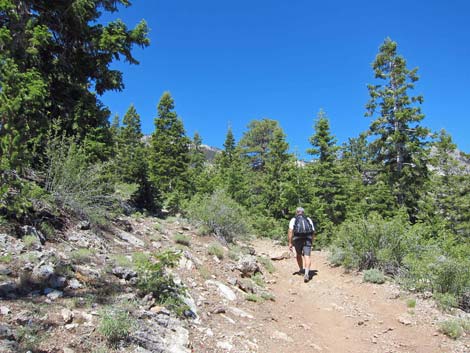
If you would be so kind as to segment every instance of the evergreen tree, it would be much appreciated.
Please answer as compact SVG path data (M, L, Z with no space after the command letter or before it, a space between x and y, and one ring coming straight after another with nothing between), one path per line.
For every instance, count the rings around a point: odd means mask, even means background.
M245 175L248 181L249 191L243 204L260 214L270 215L270 210L266 208L269 202L269 196L271 185L266 184L268 175L267 166L269 158L275 156L272 152L273 142L276 136L282 139L284 135L277 121L264 118L266 119L251 121L248 126L248 130L244 134L239 144L242 155L249 168Z
M150 158L150 179L156 189L160 190L166 203L166 206L175 211L179 209L181 200L189 194L189 188L188 171L190 162L189 157L189 150L190 140L186 136L183 124L174 110L174 101L169 92L165 92L160 99L158 106L158 115L155 119L155 130L151 137Z
M312 183L312 189L311 193L314 199L312 202L319 202L308 208L314 210L315 214L325 226L328 223L338 224L344 220L346 207L343 177L338 166L337 155L339 148L336 144L336 139L331 135L328 118L321 109L317 116L314 127L315 133L309 139L312 146L307 152L314 157L314 161L309 167Z
M266 202L266 209L272 217L279 219L285 217L289 214L289 209L296 205L289 204L289 196L287 193L289 189L286 184L288 183L288 174L290 169L294 168L294 165L292 157L288 152L289 146L285 139L285 135L281 129L274 130L273 138L269 144L269 152L266 159L265 171L266 171L265 183L267 187L265 192Z
M414 88L414 84L418 80L417 69L409 70L406 66L406 60L397 53L397 43L387 38L381 46L375 60L372 65L376 79L383 80L385 84L369 85L368 87L371 99L368 103L366 116L373 117L377 114L376 118L370 125L370 135L377 138L373 143L376 162L382 165L381 176L384 182L389 185L396 198L398 206L406 206L411 219L413 220L417 211L417 204L419 197L419 192L427 178L426 157L424 149L425 141L429 130L419 125L424 116L421 112L419 105L423 102L423 96L409 96L409 91Z
M202 140L198 132L196 131L192 140L189 152L189 179L191 187L191 195L200 192L204 192L208 185L207 173L205 173L205 157L204 153L202 149Z
M230 166L233 161L236 147L236 144L232 129L230 126L227 132L226 137L226 138L223 145L224 149L221 154L220 161L219 160L221 169L226 169Z
M137 185L137 191L134 196L134 200L137 207L152 210L156 207L154 203L155 198L154 191L148 179L148 163L146 147L142 141L141 122L140 118L133 104L131 105L123 118L123 125L118 128L115 140L115 166L114 170L116 179L124 183Z
M240 204L246 206L248 205L248 176L251 171L250 170L247 161L242 158L242 152L239 146L237 146L231 127L229 127L227 131L225 140L223 144L224 148L221 153L216 156L215 161L215 172L214 181L217 188L224 189L231 198Z
M254 120L249 123L248 128L239 143L239 145L243 150L245 155L249 160L254 170L263 170L265 165L267 156L270 150L270 144L274 137L274 132L280 128L277 121L265 118L261 120Z
M0 38L0 89L2 93L0 100L0 153L3 167L16 169L38 160L39 154L46 146L46 134L53 121L60 121L62 131L77 136L89 152L101 157L105 156L110 138L108 120L109 112L96 97L109 90L121 90L123 86L122 73L109 67L113 60L121 58L132 64L138 64L131 52L134 45L146 47L149 43L145 21L140 23L130 31L120 19L104 25L99 21L102 11L115 12L120 4L130 6L128 0L82 0L46 1L6 0L0 3L0 24L2 34Z
M379 213L384 217L390 217L396 214L397 209L395 200L387 185L377 176L380 170L380 166L376 165L373 160L373 152L370 144L368 143L366 134L360 134L359 138L350 138L347 143L343 145L340 165L342 173L346 176L344 185L347 196L347 216L358 216L362 217L374 211Z
M470 208L470 177L465 168L457 159L458 153L457 147L452 140L452 138L445 130L441 130L436 141L432 144L430 161L433 169L428 185L425 189L424 197L420 205L420 217L425 219L428 223L433 224L437 227L442 223L455 234L470 239L470 214L468 211Z

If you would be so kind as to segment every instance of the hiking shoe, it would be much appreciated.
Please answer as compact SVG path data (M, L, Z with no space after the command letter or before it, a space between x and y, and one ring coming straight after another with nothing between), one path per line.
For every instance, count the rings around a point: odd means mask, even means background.
M309 271L306 271L304 275L304 281L306 284L309 280Z

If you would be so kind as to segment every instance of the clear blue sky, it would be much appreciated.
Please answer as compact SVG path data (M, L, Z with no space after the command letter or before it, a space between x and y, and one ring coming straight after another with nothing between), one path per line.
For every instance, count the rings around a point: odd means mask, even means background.
M114 114L124 115L130 104L134 104L141 117L143 133L149 134L153 131L157 103L164 91L170 91L175 101L175 110L182 119L188 136L192 137L197 130L205 144L222 147L230 123L238 142L251 120L266 118L278 120L287 137L292 152L297 149L301 157L310 146L308 139L313 133L314 120L321 107L328 115L332 133L341 143L367 129L371 120L363 116L368 97L367 84L374 82L371 64L382 42L388 36L398 43L398 52L407 59L408 68L418 67L419 80L413 93L424 95L423 112L426 116L422 124L435 131L445 128L462 151L470 152L469 126L470 84L470 4L468 0L386 1L244 0L231 1L211 0L134 1L134 5L102 19L121 18L130 28L144 18L150 27L151 47L133 51L141 64L137 66L118 62L112 66L124 72L125 91L107 93L101 98Z

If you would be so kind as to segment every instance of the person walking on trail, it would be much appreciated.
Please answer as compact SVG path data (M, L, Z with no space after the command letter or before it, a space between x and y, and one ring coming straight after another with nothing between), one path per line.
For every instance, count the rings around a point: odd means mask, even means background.
M299 267L297 274L304 274L304 282L308 282L310 280L311 252L313 237L315 230L312 220L304 215L304 210L301 206L296 209L296 215L291 219L289 223L288 238L289 250L292 251L292 248L295 247L296 257L297 263Z

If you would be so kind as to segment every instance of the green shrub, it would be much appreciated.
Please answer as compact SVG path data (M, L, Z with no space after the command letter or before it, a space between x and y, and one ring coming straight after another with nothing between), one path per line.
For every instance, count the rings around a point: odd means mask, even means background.
M173 241L174 239L175 243L180 244L185 246L189 246L191 241L190 237L187 236L183 234L176 234L173 238Z
M199 272L203 279L207 280L208 279L211 277L211 273L207 267L203 266L199 267Z
M71 258L74 263L79 264L89 263L94 255L95 254L95 250L94 249L84 248L78 248L80 249L73 250L70 254Z
M470 333L470 318L465 319L463 318L459 320L460 324L462 327L465 333Z
M370 270L365 270L363 274L363 278L364 282L368 282L372 283L381 284L385 282L385 277L383 273L380 270L376 269L368 269Z
M164 226L160 223L155 223L154 228L154 229L160 233L163 233L165 230Z
M467 251L469 247L465 245L455 245L456 241L453 237L442 236L438 239L423 240L418 251L413 252L407 255L404 260L404 267L402 273L399 278L399 282L409 289L420 291L430 291L434 293L451 293L455 298L460 299L467 289L470 283L470 262Z
M13 255L10 253L8 253L2 256L0 256L0 263L4 263L8 264L8 263L12 262L13 258Z
M175 267L180 259L181 254L171 250L166 250L155 255L151 258L144 256L135 256L134 261L135 267L138 274L137 286L142 294L152 293L157 302L167 307L178 315L182 315L184 311L188 308L184 302L183 298L186 293L186 289L182 284L177 284L171 274L167 269Z
M103 335L106 339L109 345L116 346L118 342L127 338L132 329L134 324L133 321L127 312L119 310L109 308L102 311L100 316L101 316L100 322L98 328L99 333Z
M46 222L42 222L39 228L41 232L45 235L46 239L53 239L56 233L56 231L55 229L50 223Z
M190 201L187 207L187 213L190 219L203 224L208 227L211 233L215 233L220 238L230 243L235 239L248 235L250 231L250 227L248 221L249 217L245 209L232 199L222 190L218 190L211 195L197 195Z
M32 235L26 235L28 236L24 236L22 239L25 246L30 249L36 245L40 244L39 243L39 241L36 236Z
M216 242L209 244L208 250L207 250L209 255L213 255L217 257L219 259L223 259L224 255L224 250L222 246L218 243Z
M229 249L228 256L231 260L236 261L238 261L240 258L240 252L237 251L233 249Z
M116 254L111 256L111 259L114 264L118 266L125 267L131 267L132 265L132 260L127 257L126 255L120 254Z
M46 189L52 196L58 206L63 207L76 215L80 218L84 218L99 224L104 223L109 212L115 208L118 200L114 194L114 185L106 176L106 172L107 165L102 163L89 164L87 153L83 147L78 145L72 138L68 138L55 136L51 138L46 150L47 165L46 174Z
M447 312L450 311L458 306L458 301L454 294L448 293L434 293L434 298L438 307L443 311Z
M406 303L408 308L415 308L416 306L416 299L412 298L408 299Z
M21 351L33 351L37 349L37 348L45 337L44 332L42 328L36 324L31 325L26 325L18 328L17 333L18 340Z
M252 276L251 277L252 281L257 285L260 287L264 288L265 286L265 281L262 274L259 271Z
M11 170L1 170L4 168L0 168L0 212L6 219L15 218L20 218L31 212L33 198L31 196L36 193L37 190L43 190L33 182L29 182L21 179L15 171ZM0 162L1 160L1 154L0 156Z
M284 220L278 220L274 218L265 216L260 214L255 214L251 216L252 220L252 224L254 225L254 229L255 233L261 236L266 237L280 241L282 245L287 245L287 239L286 232L287 222Z
M260 292L260 297L264 300L268 300L275 301L275 297L272 293L268 292L262 292L261 294Z
M458 339L464 333L464 329L463 329L459 320L446 320L448 321L441 322L439 325L439 331L451 338L456 339Z
M345 264L345 252L342 248L335 246L331 246L329 249L327 260L334 266L340 266Z
M376 214L372 214L365 218L357 218L345 221L338 227L332 240L332 259L336 265L339 263L344 266L351 268L365 269L374 268L382 268L394 274L402 264L404 257L415 249L415 244L419 238L417 234L412 229L405 215L401 214L388 221Z
M200 236L205 236L210 234L211 232L211 230L208 225L202 224L197 228L196 234Z
M258 260L268 272L268 273L272 273L275 272L275 268L271 260L267 257L262 256L258 256Z
M263 298L262 298L259 296L255 294L249 294L247 295L246 295L245 299L248 301L259 303L259 302L263 302Z

